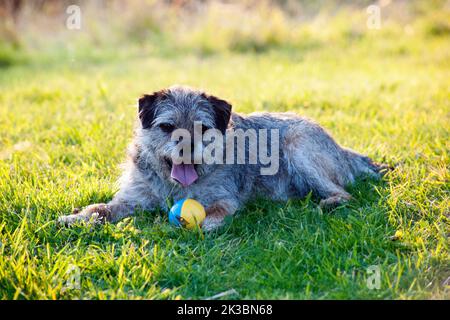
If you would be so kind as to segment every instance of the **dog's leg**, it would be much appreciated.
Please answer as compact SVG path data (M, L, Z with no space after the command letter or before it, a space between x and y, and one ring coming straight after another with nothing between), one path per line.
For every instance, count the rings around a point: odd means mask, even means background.
M319 204L321 208L326 209L332 209L338 206L343 204L351 199L351 198L350 194L349 194L343 190L341 192L337 193L326 198L321 200Z
M134 210L133 206L124 203L116 202L114 200L107 204L102 203L89 205L82 210L75 209L72 215L63 216L58 219L58 223L68 226L72 225L79 222L84 222L96 224L101 224L107 222L115 222L133 214Z
M307 180L312 192L318 196L321 200L319 204L321 208L326 209L332 209L347 202L351 199L351 195L343 189L344 188L336 184L332 181L325 175L316 175L311 173Z
M223 225L224 219L226 216L234 214L236 210L236 206L232 205L230 202L224 201L219 201L214 203L206 208L206 217L202 224L202 229L206 231L210 231L214 230Z
M342 204L351 199L351 195L345 191L333 174L335 171L325 168L323 163L313 163L306 158L305 157L300 165L291 167L291 171L292 181L300 194L304 194L311 191L322 200L320 202L320 206L325 209L330 209Z
M344 190L345 185L354 181L351 164L347 159L346 154L334 141L333 139L322 130L317 129L308 135L308 131L304 132L296 127L292 127L285 136L285 152L289 173L292 178L292 181L299 194L303 195L312 192L321 199L320 206L325 209L330 209L342 204L351 199L351 195Z

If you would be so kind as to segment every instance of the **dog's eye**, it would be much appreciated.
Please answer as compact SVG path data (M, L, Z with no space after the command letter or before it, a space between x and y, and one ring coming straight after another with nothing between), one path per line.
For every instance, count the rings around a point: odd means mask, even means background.
M167 123L163 123L159 125L159 127L163 132L167 133L171 133L175 128L175 126L171 124Z

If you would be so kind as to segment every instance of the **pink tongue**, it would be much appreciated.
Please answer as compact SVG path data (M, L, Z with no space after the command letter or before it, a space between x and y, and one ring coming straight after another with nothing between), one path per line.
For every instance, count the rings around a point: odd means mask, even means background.
M198 176L193 164L178 164L180 165L173 164L172 167L171 173L171 177L175 179L181 183L184 187L188 186L198 179Z

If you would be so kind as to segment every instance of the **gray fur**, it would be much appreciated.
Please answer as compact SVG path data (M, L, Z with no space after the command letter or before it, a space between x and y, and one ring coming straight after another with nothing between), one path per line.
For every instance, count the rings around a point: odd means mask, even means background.
M159 124L169 122L178 128L184 128L192 132L194 121L201 121L208 126L217 127L217 117L226 116L220 113L227 107L224 101L186 87L175 86L147 97L152 104L152 120L149 128L143 129L143 115L135 128L135 137L129 148L129 156L119 183L119 191L108 204L98 204L89 206L80 212L59 218L60 223L69 225L77 221L114 222L131 215L138 208L145 210L153 210L158 207L166 209L166 199L193 198L203 204L208 212L202 226L203 230L211 230L220 226L225 215L232 215L248 201L256 196L261 196L277 200L286 200L290 198L303 197L311 192L321 199L320 205L324 207L332 207L349 200L350 196L343 188L348 184L353 183L356 177L368 174L378 178L381 166L376 165L368 158L353 151L340 147L323 128L311 121L291 113L256 113L246 116L232 113L227 130L240 129L280 129L280 159L278 173L272 176L260 175L260 164L231 164L196 165L199 179L189 186L183 187L170 177L170 164L166 161L176 143L170 141L170 136L161 131ZM217 101L223 103L218 109L214 109Z

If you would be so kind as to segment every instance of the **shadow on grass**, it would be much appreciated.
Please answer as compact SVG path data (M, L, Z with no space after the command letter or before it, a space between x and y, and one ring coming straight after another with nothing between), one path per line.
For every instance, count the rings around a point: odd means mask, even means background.
M388 266L396 261L396 251L399 247L388 237L394 233L386 214L385 200L387 183L383 181L360 180L347 189L354 197L349 203L330 212L323 212L318 205L318 200L310 196L304 199L295 199L284 202L276 202L260 198L250 202L232 218L228 219L224 227L215 232L205 234L172 227L168 222L167 213L162 210L151 212L143 211L118 223L92 227L78 226L71 228L61 228L50 226L33 232L41 241L50 243L58 252L73 253L80 257L91 254L93 250L102 255L113 250L115 255L121 256L132 247L143 248L144 252L158 252L158 266L148 257L138 263L152 266L156 270L152 279L161 288L174 288L184 298L204 298L233 287L239 294L235 298L270 298L276 296L297 299L327 297L327 293L339 282L340 288L331 297L348 296L348 290L354 290L353 294L368 298L378 297L379 293L366 291L365 282L366 271L369 266L376 265ZM83 204L109 200L108 195L92 193L89 197L83 199ZM390 296L386 290L381 296Z
M372 209L379 206L381 211L383 206L383 198L385 198L387 182L380 180L365 178L356 181L353 185L349 185L346 189L352 196L352 199L347 203L330 210L322 210L319 206L320 199L310 194L304 198L289 199L287 202L280 202L274 201L260 197L246 204L245 207L238 211L236 215L227 219L227 224L219 232L239 232L263 230L265 226L269 228L272 225L276 224L278 220L290 216L285 213L291 211L296 215L300 215L310 219L315 215L320 219L323 217L334 219L344 219L356 211L361 212L367 209ZM308 222L317 223L317 219L313 219ZM295 216L290 217L295 219Z
M297 221L303 224L302 228L306 228L310 230L326 229L327 224L336 221L344 221L348 218L353 221L357 219L365 221L364 213L376 214L378 224L389 225L385 212L384 202L386 195L386 182L382 180L360 179L355 184L348 186L347 190L352 196L351 201L332 210L322 210L318 204L320 199L315 198L311 194L302 199L291 199L286 202L278 202L260 197L248 203L232 217L227 217L224 226L215 231L203 235L208 238L222 237L227 234L235 236L261 233L267 236L270 232L279 233L285 231L290 233L296 226L288 221ZM138 211L134 216L116 224L107 224L108 228L115 228L131 222L141 231L141 235L155 240L159 237L173 239L183 237L192 233L169 225L166 211L161 209L153 211ZM115 242L116 237L101 230L106 228L102 225L88 228L84 226L70 228L60 228L61 233L69 235L74 233L63 229L75 231L75 234L87 236L86 242L96 239L101 234L98 240ZM111 198L111 194L98 194L94 192L82 199L80 207L94 203L108 202ZM54 240L66 241L68 240L55 235Z

